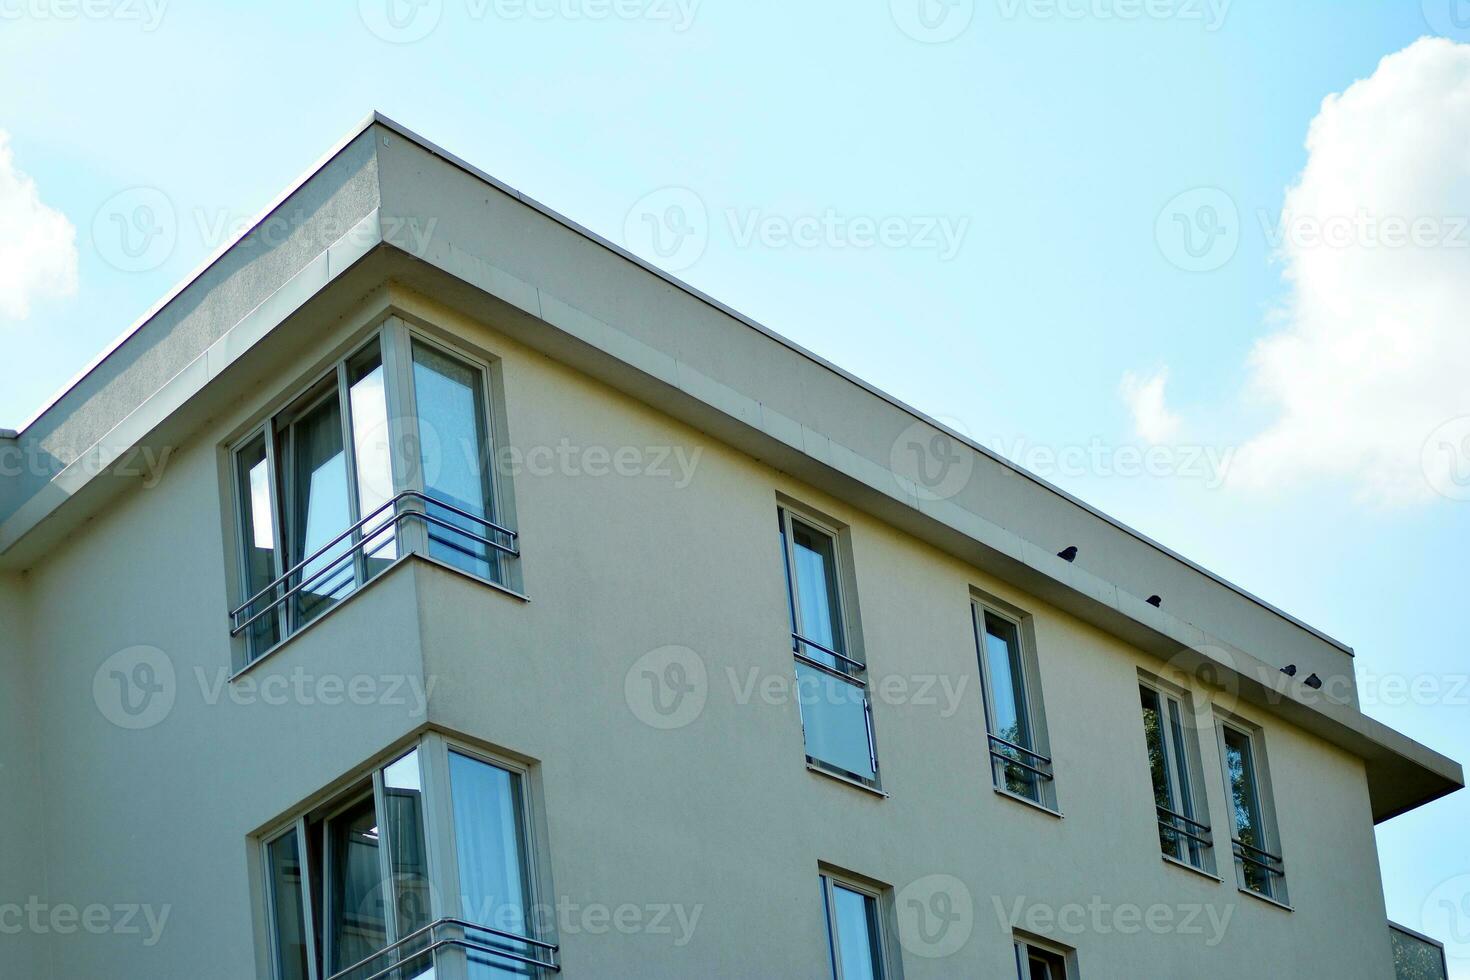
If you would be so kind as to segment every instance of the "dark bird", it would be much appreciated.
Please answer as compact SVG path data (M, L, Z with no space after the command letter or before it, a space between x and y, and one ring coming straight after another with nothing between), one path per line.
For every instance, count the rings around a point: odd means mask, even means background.
M1151 605L1157 608L1162 606L1162 598L1158 595L1151 595L1146 601Z
M1323 685L1323 682L1317 674L1313 673L1303 682L1307 687L1314 689L1321 689Z
M1282 670L1280 671L1290 677L1294 677L1297 673L1297 666L1294 664L1290 664L1280 669Z
M1078 554L1078 548L1075 546L1070 546L1058 553L1058 556L1068 562L1074 562Z

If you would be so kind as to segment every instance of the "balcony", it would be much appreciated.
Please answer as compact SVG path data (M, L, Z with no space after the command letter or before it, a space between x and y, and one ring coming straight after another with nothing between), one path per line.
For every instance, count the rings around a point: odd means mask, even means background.
M535 977L560 971L555 945L454 918L442 918L357 963L332 975L330 980L439 980L519 976Z
M1389 926L1396 980L1447 980L1448 976L1445 952L1443 944L1414 931L1390 922Z

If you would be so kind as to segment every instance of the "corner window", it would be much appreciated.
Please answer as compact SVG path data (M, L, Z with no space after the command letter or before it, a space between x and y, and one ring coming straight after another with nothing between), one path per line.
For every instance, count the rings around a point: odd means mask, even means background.
M865 664L854 652L848 630L843 595L839 542L836 532L784 507L778 513L798 694L808 763L870 786L877 785L878 769Z
M824 874L820 878L828 941L828 958L833 980L882 980L889 975L885 965L886 951L879 894L853 882Z
M414 749L369 776L324 807L299 817L263 844L273 980L367 980L372 977L412 978L451 974L477 980L514 976L536 977L557 969L555 944L534 934L523 783L525 774L430 736ZM430 864L431 853L448 856L440 865Z
M1224 770L1226 795L1232 811L1232 847L1240 887L1283 904L1288 902L1284 866L1264 775L1264 754L1259 733L1228 722L1221 722L1219 730L1221 756Z
M1180 698L1148 684L1140 684L1139 689L1143 726L1161 850L1165 856L1211 874L1214 869L1212 834L1206 817L1205 797L1196 780L1199 755L1195 731L1186 725Z
M1055 810L1053 763L1046 750L1047 741L1036 676L1037 670L1034 655L1026 643L1020 619L974 601L972 605L978 657L985 702L989 756L995 788Z
M1017 939L1014 944L1018 980L1067 980L1073 974L1069 972L1068 956L1059 950L1033 941Z
M239 444L233 454L242 604L232 612L232 635L243 636L247 664L329 611L408 552L419 553L471 575L504 585L506 559L517 554L515 532L498 524L492 475L486 369L413 334L402 324L393 320L380 334L311 385Z

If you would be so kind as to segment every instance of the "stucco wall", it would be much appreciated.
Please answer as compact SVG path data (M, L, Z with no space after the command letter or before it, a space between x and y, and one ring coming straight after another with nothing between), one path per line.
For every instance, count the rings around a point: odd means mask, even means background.
M561 468L513 477L527 604L428 564L404 565L245 675L394 676L434 683L428 721L537 762L555 896L580 905L672 904L700 917L686 946L663 934L563 933L565 977L821 976L824 963L817 865L824 861L900 888L931 873L957 876L974 904L972 935L946 959L904 956L906 978L1007 977L1008 942L995 908L1079 906L1198 908L1200 934L1127 934L1114 927L1053 935L1078 949L1086 978L1238 978L1242 963L1264 964L1265 975L1379 980L1392 971L1362 764L1329 745L1241 706L1239 712L1264 726L1295 912L1238 893L1221 844L1222 884L1165 864L1158 854L1136 691L1137 669L1159 663L1079 621L495 333L422 306L421 311L501 359L512 446L702 451L687 486L670 458L671 476L594 476ZM238 704L210 693L230 667L228 566L219 446L265 407L271 393L257 392L176 454L158 487L132 492L32 572L27 603L37 622L31 726L45 747L47 891L58 901L148 904L170 916L156 946L130 935L73 936L50 944L54 976L257 978L257 914L248 836L426 723L405 705ZM934 678L933 704L877 699L875 720L885 799L806 771L797 706L789 698L739 697L750 678L788 680L792 668L775 530L778 492L849 524L871 680ZM968 598L977 587L1034 615L1062 819L995 795L990 786ZM662 732L642 722L625 697L626 675L643 653L672 644L689 647L707 668L706 706L686 727ZM141 645L158 649L175 672L175 702L160 722L142 730L123 729L93 683L111 655ZM1212 737L1203 741L1211 817L1223 842L1227 811ZM345 339L340 333L313 340L305 365ZM1216 946L1209 912L1230 918ZM304 378L280 378L282 395Z
M0 698L0 783L5 789L0 794L0 908L0 959L19 976L45 976L44 939L24 925L25 906L46 892L42 858L44 839L42 784L39 779L43 746L37 735L27 582L20 576L0 575Z

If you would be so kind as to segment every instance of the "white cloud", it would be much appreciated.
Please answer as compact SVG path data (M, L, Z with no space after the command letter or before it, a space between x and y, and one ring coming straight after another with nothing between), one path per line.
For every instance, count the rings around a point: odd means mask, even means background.
M1135 431L1140 439L1153 444L1167 443L1175 437L1181 428L1181 420L1167 406L1165 390L1168 378L1168 369L1164 368L1147 377L1141 377L1131 372L1125 374L1120 387L1121 394L1131 413Z
M1382 60L1372 76L1325 100L1307 136L1308 162L1285 198L1278 252L1290 290L1279 330L1259 341L1251 355L1251 394L1275 411L1275 420L1242 447L1231 472L1232 481L1260 489L1312 479L1337 479L1373 502L1392 504L1428 499L1436 486L1464 464L1443 440L1426 452L1426 441L1449 420L1470 414L1470 46L1428 38Z
M0 129L0 318L25 319L29 314L32 301L37 298L70 296L76 292L78 259L75 228L63 214L42 202L34 180L16 168L8 143L9 134Z

